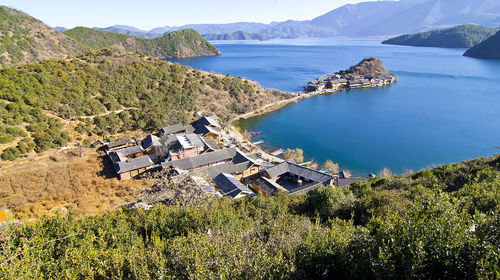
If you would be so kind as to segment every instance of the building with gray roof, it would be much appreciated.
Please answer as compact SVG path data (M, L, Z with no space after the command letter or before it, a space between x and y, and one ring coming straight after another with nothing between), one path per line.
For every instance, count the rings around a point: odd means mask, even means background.
M230 196L235 199L243 197L249 195L254 194L254 192L240 182L233 176L229 174L225 173L221 173L213 179L216 186L221 192L223 196Z
M159 130L159 133L163 135L169 135L187 133L193 133L195 129L190 125L186 126L180 124L176 124L174 125L168 126L163 128Z

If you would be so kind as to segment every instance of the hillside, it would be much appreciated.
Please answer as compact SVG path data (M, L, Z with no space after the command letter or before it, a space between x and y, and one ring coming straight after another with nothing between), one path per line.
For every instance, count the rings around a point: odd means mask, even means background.
M495 59L500 59L500 31L497 33L478 45L473 47L465 52L464 56L472 57L476 58Z
M261 39L261 36L257 34L253 33L249 33L241 31L235 31L237 32L222 34L205 34L201 36L207 40L257 40Z
M175 31L163 36L151 39L145 39L122 34L105 31L82 27L78 27L65 31L64 34L82 44L83 46L97 50L105 48L112 48L128 52L140 51L149 56L153 56L163 58L173 58L220 55L220 52L203 38L195 31L190 29Z
M61 58L77 55L85 50L75 41L47 26L40 21L22 12L8 8L4 6L0 6L0 66L35 62L44 59Z
M8 225L0 228L1 237L0 274L1 279L19 279L29 275L32 279L57 279L61 278L100 279L108 278L119 279L497 279L499 271L498 263L500 232L500 155L488 159L484 158L440 167L411 174L359 182L346 188L321 187L304 195L292 196L282 193L269 198L259 195L254 198L234 200L228 198L202 201L196 205L159 205L149 210L137 209L126 209L111 211L92 217L78 218L70 214Z
M457 26L452 28L436 30L414 34L409 34L391 38L382 42L382 44L401 45L413 46L430 47L457 48L470 48L482 42L494 34L499 30L481 26L468 24Z
M238 115L252 111L264 105L288 97L283 93L264 90L257 83L242 79L199 71L191 68L147 57L140 54L121 53L115 50L104 49L100 51L91 51L70 60L47 60L38 63L0 69L0 129L4 132L0 138L0 153L3 160L12 160L21 156L63 146L70 141L77 139L86 139L95 135L102 136L135 130L152 131L168 124L186 123L194 119L195 112L215 113L221 117L222 121L226 121ZM66 126L61 120L68 119L68 105L74 122ZM79 116L89 116L107 114L93 118L80 119ZM117 114L113 112L121 109L127 109Z

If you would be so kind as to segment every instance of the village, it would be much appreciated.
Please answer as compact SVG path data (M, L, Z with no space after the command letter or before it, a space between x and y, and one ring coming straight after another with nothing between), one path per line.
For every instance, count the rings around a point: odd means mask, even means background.
M172 125L159 129L158 133L149 135L142 139L125 138L114 142L105 143L99 140L93 144L93 148L99 147L105 151L119 179L127 180L143 176L151 172L161 172L174 182L181 182L187 178L191 179L205 194L220 197L229 196L235 199L253 195L260 192L266 196L272 196L280 190L292 194L304 194L322 185L331 185L339 187L344 187L363 178L351 177L348 172L340 172L336 174L330 174L324 171L320 171L292 161L286 161L243 143L234 135L234 131L222 127L217 120L217 116L213 115L200 118L189 125Z
M320 77L308 83L307 87L305 88L306 92L314 92L322 94L333 93L338 91L342 91L350 89L369 88L386 86L391 84L397 81L397 77L393 75L373 76L353 75L347 75L339 73L333 74L327 74Z

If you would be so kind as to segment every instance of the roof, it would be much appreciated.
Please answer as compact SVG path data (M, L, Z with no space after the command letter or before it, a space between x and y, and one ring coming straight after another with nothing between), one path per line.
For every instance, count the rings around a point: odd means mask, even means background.
M192 133L194 132L194 128L190 125L186 126L180 124L176 124L174 125L168 126L161 129L160 130L159 132L162 134L167 135L179 133L184 131L187 133Z
M144 149L140 146L136 145L136 146L129 147L117 150L115 152L123 156L127 156L144 152Z
M142 146L144 149L148 149L154 146L162 146L160 139L160 137L153 135L148 135L142 142Z
M203 154L198 156L176 160L173 161L163 162L162 165L163 168L173 167L185 170L189 170L205 166L219 162L227 161L232 159L236 154L236 148L228 148L220 150Z
M110 149L132 143L133 145L134 141L132 139L128 138L124 139L122 139L114 142L108 143L106 145L108 149Z
M263 192L270 196L276 194L278 190L282 190L288 192L285 188L282 187L278 184L264 177L259 177L247 182L251 185L255 185L256 186Z
M338 181L338 187L345 187L355 182L365 180L361 178L351 177L349 178L339 178Z
M204 125L200 125L202 126L196 126L196 128L194 132L197 134L200 134L204 136L210 133L212 133L218 135L219 135L219 131L218 131L210 126Z
M244 185L240 182L233 176L229 174L223 173L221 173L213 179L214 182L217 187L221 190L223 195L227 195L233 197L233 198L237 196L242 193L247 195L249 194L253 194L253 190L252 192L248 187Z
M176 135L177 140L184 149L190 149L198 147L204 147L205 144L203 142L198 135L192 133L190 134Z
M199 186L202 191L209 195L213 195L215 196L222 197L222 195L212 186L207 182L204 178L195 176L191 176L191 179Z
M333 179L333 176L325 173L320 172L316 170L312 169L287 161L266 169L263 172L267 173L271 178L275 178L288 172L319 183L325 184L329 183L329 181Z
M252 166L252 162L247 162L235 163L232 161L226 163L208 167L189 173L190 175L213 179L221 173L225 173L234 175L242 173Z
M149 156L144 156L136 158L130 159L126 161L121 161L116 163L115 166L116 172L119 174L139 169L147 167L154 165L153 161L151 160Z
M222 149L214 142L214 141L209 138L204 137L200 137L201 139L205 144L208 148L208 149L215 150L213 151L218 150Z
M213 115L208 117L203 117L193 122L191 125L196 128L198 126L212 126L218 128L220 128L220 126L216 120L217 116Z

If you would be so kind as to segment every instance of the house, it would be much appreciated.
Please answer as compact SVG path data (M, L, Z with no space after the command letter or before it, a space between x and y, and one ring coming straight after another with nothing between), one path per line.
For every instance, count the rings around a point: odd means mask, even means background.
M109 156L112 161L123 161L127 159L141 157L144 153L144 149L140 146L131 146L133 147L129 147L109 152L108 153Z
M227 148L229 149L224 149L188 158L184 158L176 160L163 162L161 164L163 168L175 168L179 170L187 171L191 171L210 166L214 165L221 164L232 161L233 158L236 154L236 148Z
M141 174L148 170L154 168L154 162L149 158L151 157L147 156L136 157L138 158L127 159L123 161L114 162L113 166L114 166L115 170L118 175L120 180L126 180Z
M283 191L288 192L288 190L287 190L275 182L267 178L262 176L259 176L244 182L248 184L249 188L253 190L253 191L257 193L259 192L263 193L266 197L274 195L280 190Z
M122 139L117 141L105 144L105 146L106 150L111 151L112 151L124 148L131 146L136 145L136 144L132 139L128 138L124 139Z
M192 157L199 155L200 153L204 151L205 144L199 136L195 134L191 133L191 134L176 135L177 141L179 145L178 149L169 152L171 160L175 160Z
M254 194L254 192L244 185L233 176L229 174L225 173L221 173L213 179L216 186L221 192L223 196L230 196L235 199L241 198L250 195Z
M221 127L220 126L216 120L217 116L211 116L209 117L203 117L192 123L190 124L195 128L194 133L200 135L204 137L209 138L216 142L219 142L221 137L220 131Z
M176 124L174 125L168 126L163 128L159 130L160 136L164 135L168 135L183 134L193 133L195 129L191 125L185 126L180 124Z
M90 147L93 148L100 147L98 146L104 145L104 142L103 141L99 139L99 140L96 141L91 144Z
M262 176L273 181L285 189L291 194L305 193L321 185L332 185L334 177L328 174L293 163L294 162L286 161L261 171Z

